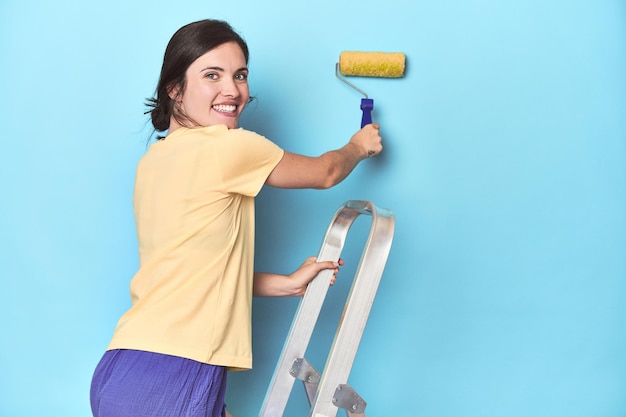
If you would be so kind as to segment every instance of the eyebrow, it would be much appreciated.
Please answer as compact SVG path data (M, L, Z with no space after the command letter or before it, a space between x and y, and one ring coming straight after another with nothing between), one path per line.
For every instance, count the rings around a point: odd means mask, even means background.
M225 70L221 67L215 66L211 66L202 69L201 72L203 71L210 70L216 70L224 72ZM241 67L234 72L236 72L247 71L245 72L249 71L248 67Z

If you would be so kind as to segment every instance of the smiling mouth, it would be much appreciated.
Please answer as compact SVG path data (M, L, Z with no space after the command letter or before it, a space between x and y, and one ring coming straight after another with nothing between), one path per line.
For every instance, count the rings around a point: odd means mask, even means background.
M222 105L215 105L211 107L218 112L223 113L232 113L236 112L238 106L234 105L226 105L220 104Z

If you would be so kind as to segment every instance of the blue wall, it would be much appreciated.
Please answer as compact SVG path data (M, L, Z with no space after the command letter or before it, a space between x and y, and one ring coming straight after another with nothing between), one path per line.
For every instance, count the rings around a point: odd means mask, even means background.
M335 78L334 65L342 50L403 51L409 60L405 79L354 79L376 102L374 118L381 123L386 151L377 159L364 162L348 180L330 191L264 189L258 200L259 233L258 268L289 273L308 255L316 254L333 212L347 199L365 199L394 211L397 223L395 241L349 383L369 402L367 415L421 417L623 416L626 411L626 9L624 0L436 1L328 1L285 3L279 0L226 2L180 1L4 1L0 3L0 190L0 269L1 285L0 416L89 416L88 392L91 375L119 316L129 305L128 283L138 264L131 201L135 164L147 147L143 100L153 93L166 41L180 25L208 16L227 19L246 36L251 48L251 91L259 100L247 110L242 124L267 136L288 150L314 155L342 145L359 126L359 95ZM292 299L255 300L255 370L231 375L228 403L235 416L256 416L298 300ZM362 239L369 224L358 220L343 256L346 261L310 355L319 368L361 251ZM302 413L302 390L297 385L289 411Z

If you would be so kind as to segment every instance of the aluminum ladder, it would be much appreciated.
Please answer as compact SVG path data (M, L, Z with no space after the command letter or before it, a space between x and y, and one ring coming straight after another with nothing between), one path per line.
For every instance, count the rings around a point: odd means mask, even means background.
M360 215L372 215L371 228L344 307L343 313L322 374L316 371L304 357L328 290L333 270L322 271L309 285L298 307L260 412L259 417L282 417L296 379L302 380L311 407L309 417L334 417L340 408L344 409L349 417L364 416L366 403L347 382L389 253L394 231L394 216L390 210L378 208L369 201L351 200L343 204L336 212L325 235L318 257L320 261L339 259L348 232L355 219Z

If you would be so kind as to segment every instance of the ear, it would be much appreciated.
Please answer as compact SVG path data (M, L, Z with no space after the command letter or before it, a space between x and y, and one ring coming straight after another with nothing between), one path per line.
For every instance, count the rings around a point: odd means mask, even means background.
M169 88L167 88L169 98L174 101L178 101L181 98L182 94L180 94L180 86L177 84L175 84L167 87Z

